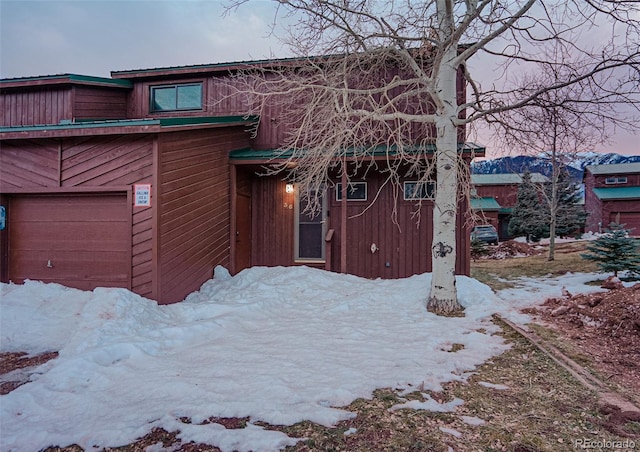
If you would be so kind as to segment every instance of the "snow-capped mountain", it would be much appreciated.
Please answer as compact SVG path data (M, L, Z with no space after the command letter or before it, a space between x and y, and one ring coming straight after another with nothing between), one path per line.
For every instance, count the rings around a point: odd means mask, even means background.
M471 170L473 174L492 174L515 173L522 173L527 170L533 173L540 173L550 177L552 170L552 166L549 158L536 156L507 156L490 160L476 161L471 164ZM565 162L567 168L573 179L578 180L582 179L583 172L585 167L591 165L626 163L640 162L640 156L630 156L613 153L602 153L591 152L579 154L574 158Z

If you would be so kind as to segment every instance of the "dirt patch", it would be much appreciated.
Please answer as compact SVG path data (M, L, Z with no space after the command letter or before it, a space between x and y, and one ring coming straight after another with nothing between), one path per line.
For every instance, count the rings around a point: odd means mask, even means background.
M512 240L501 242L498 246L490 247L492 246L487 247L486 254L481 257L484 259L501 259L517 257L527 257L541 254L543 252L539 247L530 245L529 244Z
M37 355L31 356L23 352L12 352L0 353L0 376L2 376L16 370L38 366L58 356L57 352L53 351ZM0 383L0 395L5 395L27 382L25 379L3 379Z
M610 290L602 293L573 295L565 290L563 297L548 299L541 307L524 310L537 316L537 320L552 331L558 339L553 342L562 342L564 349L585 366L590 369L606 384L623 393L637 405L640 401L640 282L631 287ZM640 418L638 411L622 410L614 405L605 404L602 408L603 412L609 416L609 421L604 425L611 431L625 436L640 437L637 431L629 432L624 426L631 421L636 429Z
M612 380L640 395L640 283L631 287L608 291L603 293L573 295L567 292L564 297L548 299L540 308L531 310L539 315L541 320L561 335L571 340L585 356L590 356L601 370L604 377Z

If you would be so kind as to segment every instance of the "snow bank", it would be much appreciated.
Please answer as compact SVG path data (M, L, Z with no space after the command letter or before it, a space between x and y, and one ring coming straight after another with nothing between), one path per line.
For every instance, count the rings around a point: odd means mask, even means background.
M216 269L215 277L181 303L163 307L123 289L98 288L90 293L32 281L20 285L1 285L1 351L26 351L32 353L59 349L59 357L35 370L29 383L2 397L0 450L38 450L47 446L77 444L84 448L117 446L129 443L156 427L179 432L182 440L212 443L224 450L276 450L297 441L281 433L265 430L251 422L259 421L286 425L308 420L329 426L355 415L343 408L358 397L370 397L376 388L440 390L443 382L465 379L476 366L507 348L489 319L492 313L505 309L505 304L487 286L467 277L458 277L459 296L466 309L464 318L446 318L427 313L425 306L431 275L427 274L399 280L370 280L303 267L250 268L233 277L221 268ZM249 417L251 421L245 429L226 429L220 424L201 422L211 417ZM453 343L465 346L451 353ZM180 418L191 418L191 424L183 423Z

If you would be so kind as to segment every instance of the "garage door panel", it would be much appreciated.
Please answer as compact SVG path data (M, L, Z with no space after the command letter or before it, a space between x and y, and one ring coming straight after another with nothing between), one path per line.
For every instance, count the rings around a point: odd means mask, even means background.
M16 222L16 226L21 229L15 235L16 242L13 244L21 250L38 250L42 249L65 250L81 250L90 249L98 251L122 250L122 238L128 234L129 226L123 222L110 223L90 222L57 222L54 228L50 222Z
M123 201L124 196L84 196L70 197L66 199L60 199L56 197L46 196L26 198L21 198L19 202L12 206L13 215L19 217L23 222L44 220L57 222L62 221L72 222L85 221L94 221L101 222L127 219L127 212L126 205Z
M625 228L631 230L631 235L640 236L640 212L618 212L610 214L610 222L614 222L618 221L618 215L619 217L619 223L625 225Z
M99 286L114 287L130 287L131 237L130 215L126 195L101 195L89 195L23 196L12 199L10 223L10 260L9 271L11 280L18 282L28 279L59 283L67 286L88 290Z

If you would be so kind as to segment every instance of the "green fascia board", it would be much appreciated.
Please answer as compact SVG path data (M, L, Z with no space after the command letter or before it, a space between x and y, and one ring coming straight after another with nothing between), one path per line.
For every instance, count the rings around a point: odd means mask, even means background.
M640 186L634 186L632 187L622 187L600 188L593 188L593 192L599 200L619 200L640 199Z
M277 160L290 158L295 154L293 149L282 150L278 149L254 150L246 148L230 152L230 159L235 160ZM365 155L369 157L394 156L398 154L394 147L388 148L383 145L364 150L347 149L345 153L348 158L356 155ZM467 153L474 153L485 152L485 147L472 143L458 143L458 152ZM411 147L410 152L414 154L422 153L433 154L436 149L435 144L425 144L427 145Z
M492 211L500 211L502 208L494 197L484 197L482 198L472 198L470 201L470 205L473 210Z
M89 120L63 121L59 124L26 126L0 127L0 133L19 132L28 132L62 130L85 129L96 128L123 127L155 126L166 127L175 127L219 124L219 125L240 123L245 124L251 124L257 122L257 117L231 116L223 116L221 117L178 117L155 119L110 120Z
M23 77L4 79L0 79L0 86L3 84L10 84L36 82L45 82L49 81L54 82L65 82L83 84L90 84L111 85L126 88L131 88L134 84L128 80L115 79L109 78L90 76L75 74L59 74L57 75L36 76L30 77Z
M160 123L161 127L181 126L208 124L217 124L224 125L222 124L240 123L253 124L258 122L259 116L238 116L201 117L183 117L161 118Z

